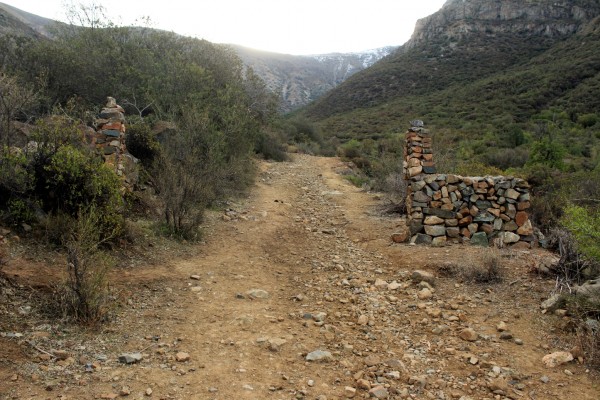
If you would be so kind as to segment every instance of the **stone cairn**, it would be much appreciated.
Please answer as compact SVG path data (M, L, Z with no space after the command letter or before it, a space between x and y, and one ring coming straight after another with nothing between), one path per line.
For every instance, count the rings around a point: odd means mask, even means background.
M125 142L125 134L126 130L124 109L116 103L115 99L111 97L107 97L107 102L100 112L99 116L94 123L96 130L92 139L92 144L97 152L102 155L106 165L115 171L117 175L122 178L124 188L130 190L137 181L138 174L136 165L138 160L129 153L128 153Z
M405 159L404 164L405 177L408 182L407 199L408 224L411 243L441 246L448 242L469 242L474 245L488 246L493 241L499 246L522 242L519 246L530 247L535 240L533 229L527 210L530 206L529 184L520 178L497 176L469 177L447 174L437 174L433 157L431 134L420 120L411 121L411 127L406 133Z

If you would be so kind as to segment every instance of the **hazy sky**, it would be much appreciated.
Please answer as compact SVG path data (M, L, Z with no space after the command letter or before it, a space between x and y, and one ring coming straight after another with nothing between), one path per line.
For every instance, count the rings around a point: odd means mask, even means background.
M315 54L358 51L390 45L401 45L409 39L417 20L433 13L441 8L446 0L226 0L95 0L105 7L111 20L130 25L134 20L149 16L153 27L208 40L217 43L233 43L257 49L290 54ZM65 20L65 0L0 0L28 12L52 19Z

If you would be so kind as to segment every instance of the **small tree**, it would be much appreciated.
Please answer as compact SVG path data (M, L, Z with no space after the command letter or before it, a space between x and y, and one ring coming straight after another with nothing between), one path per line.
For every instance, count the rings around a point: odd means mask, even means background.
M101 244L111 239L116 232L103 232L100 228L101 222L101 215L93 205L80 211L76 219L71 220L71 231L65 235L64 244L67 251L67 269L68 275L66 284L62 289L62 296L58 297L62 303L62 310L70 317L79 322L88 323L95 323L104 321L108 317L110 289L108 278L108 274L111 264L110 258L98 248Z

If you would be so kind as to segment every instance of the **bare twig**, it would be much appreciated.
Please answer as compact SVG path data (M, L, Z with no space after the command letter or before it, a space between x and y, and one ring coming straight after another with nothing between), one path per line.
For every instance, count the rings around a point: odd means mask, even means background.
M32 347L36 350L44 354L46 354L56 359L57 357L51 353L44 350L39 347L34 343L31 341L27 340L26 342Z

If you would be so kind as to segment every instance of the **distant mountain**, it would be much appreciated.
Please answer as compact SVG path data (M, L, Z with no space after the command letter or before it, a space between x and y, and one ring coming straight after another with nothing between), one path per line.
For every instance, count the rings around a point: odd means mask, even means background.
M297 56L260 51L231 44L246 65L250 66L266 83L269 89L278 94L282 100L282 111L291 111L297 108L308 104L343 82L352 75L367 68L386 56L396 49L395 47L386 47L354 53L336 53L307 56Z
M53 25L57 24L57 21L41 17L21 10L12 6L0 2L0 35L4 35L8 34L20 36L37 37L51 37L52 35L49 28Z
M387 47L355 53L338 53L309 56L297 56L259 51L236 45L229 45L235 50L246 65L252 68L266 83L268 88L281 97L281 110L285 112L291 111L305 105L318 98L354 74L372 65L377 61L390 54L396 47ZM0 35L12 35L39 38L52 38L51 26L59 22L31 14L0 2Z
M544 109L557 106L572 114L595 113L600 109L600 101L597 96L600 80L600 38L599 29L600 3L596 0L449 0L438 12L419 21L410 41L389 56L367 69L356 74L301 112L321 124L325 132L340 137L368 136L401 130L410 119L421 118L431 125L482 133L482 129L503 129L491 122L501 120L521 124Z

